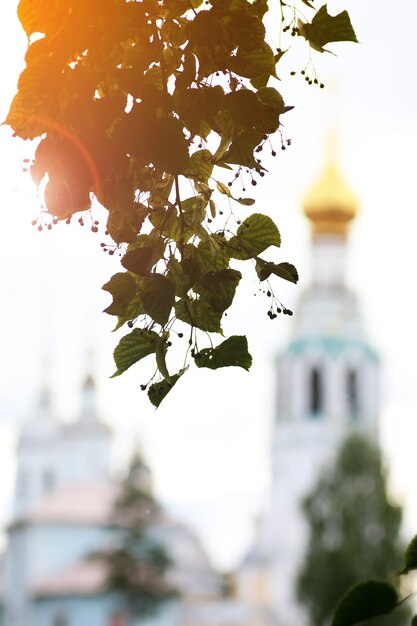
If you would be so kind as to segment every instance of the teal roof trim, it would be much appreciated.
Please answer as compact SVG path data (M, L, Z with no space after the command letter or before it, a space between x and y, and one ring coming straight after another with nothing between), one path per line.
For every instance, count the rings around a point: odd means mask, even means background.
M368 357L375 361L379 362L379 357L376 351L368 344L362 340L345 337L318 336L299 339L290 342L287 348L281 354L289 353L295 356L301 355L312 348L318 347L324 352L333 356L337 356L350 349L358 349Z

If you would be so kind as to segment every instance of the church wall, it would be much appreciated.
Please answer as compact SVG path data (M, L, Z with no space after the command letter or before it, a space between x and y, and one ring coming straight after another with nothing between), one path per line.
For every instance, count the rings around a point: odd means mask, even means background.
M30 551L27 557L29 562L29 580L39 582L42 578L65 568L87 556L95 550L102 548L109 542L113 531L99 526L89 525L64 525L40 524L30 526Z
M107 594L108 595L61 597L34 601L33 616L33 622L30 626L56 626L56 624L64 626L113 626L111 622L111 618L117 610L119 606L119 601L114 596Z

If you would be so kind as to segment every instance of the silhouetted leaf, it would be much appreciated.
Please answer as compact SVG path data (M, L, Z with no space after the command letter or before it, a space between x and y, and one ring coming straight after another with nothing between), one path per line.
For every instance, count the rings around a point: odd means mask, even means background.
M178 319L190 325L205 331L221 333L222 331L220 326L222 314L224 312L214 310L210 304L205 300L201 298L197 300L184 299L178 301L175 306L175 313Z
M350 589L340 601L336 609L331 626L351 626L374 617L390 613L395 609L399 602L398 594L395 588L390 584L385 581L379 580L368 580L357 585Z
M409 571L417 569L417 534L407 546L404 557L404 564L403 568L399 572L400 575L407 574Z
M160 382L152 384L149 388L148 393L148 397L151 402L155 407L159 407L160 404L170 391L184 372L182 369L178 374L173 375L170 379L170 381L164 380Z
M316 13L311 23L307 23L299 22L299 27L300 33L310 44L315 49L321 52L325 51L324 45L331 42L340 42L344 41L357 42L356 34L352 26L348 12L344 11L334 16L329 15L327 9L327 5L323 5Z
M193 289L202 296L210 305L215 311L222 312L229 308L232 303L236 290L242 276L239 271L232 269L225 269L219 272L208 272L204 274L198 284Z
M283 279L293 283L298 283L298 273L294 265L285 262L283 263L277 264L270 262L265 261L257 257L256 262L256 271L259 278L262 281L268 278L272 274L276 275Z
M247 337L243 336L232 336L215 348L208 348L201 350L195 358L195 362L198 367L204 367L212 369L216 369L222 367L237 366L249 371L253 359L248 351Z
M136 241L128 246L127 251L121 261L122 266L126 269L140 276L147 276L154 265L163 255L165 248L165 244L163 238L159 236L159 232L155 231L148 235L141 235L136 238Z
M136 284L132 275L127 272L114 274L110 280L101 288L104 290L109 292L113 298L113 302L103 311L111 315L123 315L129 303L135 294L136 290Z
M236 56L230 59L230 66L233 71L242 76L251 79L263 75L275 76L275 63L274 54L271 48L268 44L265 43L261 46L250 50L239 48Z

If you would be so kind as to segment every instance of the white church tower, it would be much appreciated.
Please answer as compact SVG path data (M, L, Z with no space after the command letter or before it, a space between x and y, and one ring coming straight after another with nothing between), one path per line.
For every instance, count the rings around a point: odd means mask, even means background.
M97 483L108 479L109 472L112 437L109 427L98 417L95 406L95 382L89 374L83 382L81 397L81 410L77 419L73 422L65 424L57 420L53 413L50 392L46 383L42 389L35 413L26 423L19 437L17 455L17 473L13 512L13 519L17 519L40 502L50 492L65 486Z
M301 500L312 488L323 465L329 461L350 429L358 429L376 440L379 403L378 382L378 357L367 342L355 293L347 286L345 276L349 227L358 210L356 200L340 176L333 158L329 158L327 167L304 201L304 211L311 224L311 249L312 281L296 305L291 341L277 359L277 388L272 451L272 496L269 510L259 524L257 541L246 558L239 580L241 595L270 613L272 623L282 626L301 626L307 622L296 600L296 578L306 549L307 529L301 510Z

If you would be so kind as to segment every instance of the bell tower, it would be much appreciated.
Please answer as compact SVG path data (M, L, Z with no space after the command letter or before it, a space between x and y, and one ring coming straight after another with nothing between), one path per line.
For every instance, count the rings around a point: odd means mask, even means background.
M347 261L349 228L357 213L357 201L340 174L331 144L324 171L303 200L303 208L311 229L310 251L311 263L311 278L309 286L302 292L296 306L290 341L276 360L276 396L272 448L272 490L269 510L263 517L256 541L243 566L242 579L247 586L261 574L267 572L268 584L264 604L274 615L277 624L284 626L301 626L306 623L304 615L296 600L296 579L306 547L307 531L300 503L313 486L323 465L331 460L342 440L351 429L358 429L372 438L377 438L379 401L378 382L379 359L376 353L368 344L357 297L347 284L345 274Z

